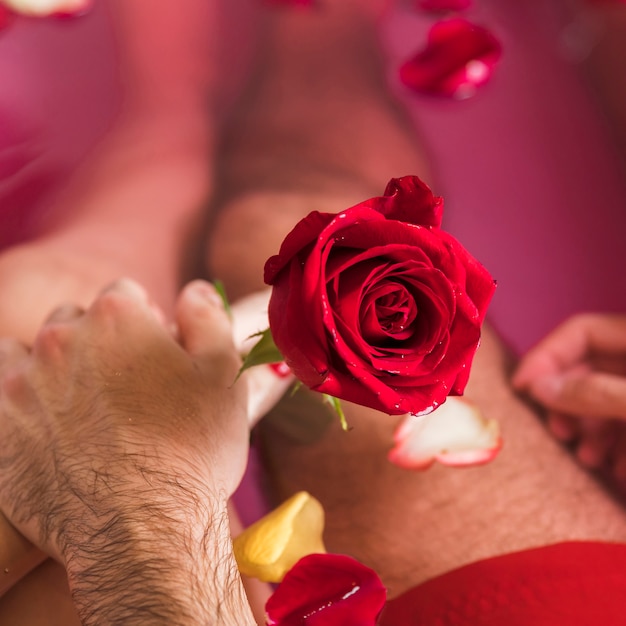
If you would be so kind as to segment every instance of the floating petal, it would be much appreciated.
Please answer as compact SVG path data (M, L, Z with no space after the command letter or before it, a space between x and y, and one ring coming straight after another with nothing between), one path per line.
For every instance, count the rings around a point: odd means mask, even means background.
M312 554L299 561L286 575L282 583L268 601L266 605L267 626L345 626L350 624L357 626L375 626L377 618L385 602L386 590L375 572L348 556L333 554Z
M18 13L29 16L38 17L42 17L59 14L71 14L82 13L92 6L92 0L3 0L4 4L11 9Z
M417 0L416 4L418 9L435 12L460 11L468 9L472 5L472 0Z
M453 18L438 22L431 29L426 47L411 59L403 64L400 69L400 80L408 87L420 93L464 99L474 95L478 87L488 81L501 55L501 44L490 31L461 18Z
M408 415L397 429L395 435L395 447L389 452L389 460L398 466L409 469L426 469L436 461L449 466L470 466L488 462L496 456L502 445L498 421L485 419L474 404L464 398L449 397L444 404L428 415L418 416Z
M268 582L280 582L293 565L303 557L313 553L326 553L322 538L324 523L324 512L320 502L306 492L299 492L273 511L249 527L234 540L234 553L241 573Z

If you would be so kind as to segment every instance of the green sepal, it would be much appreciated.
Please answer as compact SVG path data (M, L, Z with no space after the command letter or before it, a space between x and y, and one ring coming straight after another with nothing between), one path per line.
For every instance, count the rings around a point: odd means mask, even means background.
M265 364L278 363L284 360L282 355L276 346L272 337L270 327L265 330L254 334L250 337L260 337L259 341L254 345L248 354L244 357L242 365L235 380L236 382L244 371L252 367Z
M328 404L330 404L337 414L340 420L342 430L346 431L351 430L347 422L340 400L337 398L328 394L323 394L324 398Z

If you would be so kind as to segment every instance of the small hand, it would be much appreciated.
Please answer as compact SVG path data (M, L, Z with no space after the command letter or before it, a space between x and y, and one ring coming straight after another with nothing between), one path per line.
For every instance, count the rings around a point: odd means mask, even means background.
M549 428L557 438L575 445L578 458L584 464L595 469L608 469L615 479L626 484L626 315L608 314L586 314L575 316L566 321L524 356L513 378L515 388L526 392L546 409Z

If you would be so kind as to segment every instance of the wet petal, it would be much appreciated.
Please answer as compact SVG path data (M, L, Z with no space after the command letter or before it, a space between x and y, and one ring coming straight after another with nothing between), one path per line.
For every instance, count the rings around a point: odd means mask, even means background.
M344 626L351 624L362 626L375 626L377 618L385 602L386 591L376 573L352 558L344 555L330 554L312 554L300 560L286 575L282 583L266 604L267 626Z
M501 55L501 45L490 31L460 18L454 18L437 22L430 31L426 47L411 59L403 64L400 69L400 80L408 87L420 93L464 99L474 95L478 87L486 82L491 77L493 70Z
M474 404L464 398L449 397L444 404L428 415L418 416L407 415L394 434L395 446L389 453L389 460L396 465L409 469L426 469L436 461L448 466L467 466L481 464L492 460L501 448L501 439L498 421L485 419Z
M324 512L320 503L307 492L299 492L271 512L249 527L234 540L233 547L239 569L242 573L267 582L280 582L293 565L303 557L312 553L325 553L322 537L324 526Z

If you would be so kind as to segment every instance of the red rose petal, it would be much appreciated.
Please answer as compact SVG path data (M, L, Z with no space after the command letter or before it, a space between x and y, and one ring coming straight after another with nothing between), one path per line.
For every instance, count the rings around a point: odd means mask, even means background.
M301 559L286 575L277 589L268 601L265 608L268 626L344 626L348 624L356 626L374 626L386 599L386 591L377 574L351 557L333 554L312 554Z
M501 55L501 44L488 30L460 18L454 18L436 23L429 32L427 47L400 67L400 80L408 87L420 93L464 99L474 95L478 87L488 81Z
M417 8L428 11L436 12L457 11L462 11L467 9L472 5L472 0L417 0L416 3Z
M281 5L286 6L290 5L299 6L313 6L316 2L316 0L264 0L265 4L274 5Z
M0 31L8 27L11 22L13 18L13 14L8 10L4 7L0 5Z

